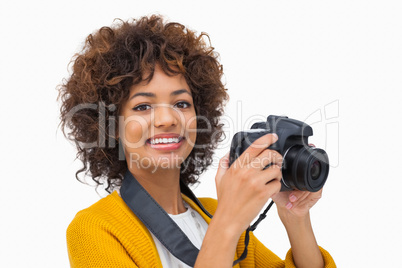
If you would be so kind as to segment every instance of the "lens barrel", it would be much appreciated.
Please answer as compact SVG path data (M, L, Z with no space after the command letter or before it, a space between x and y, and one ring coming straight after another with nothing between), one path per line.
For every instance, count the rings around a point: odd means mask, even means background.
M310 169L311 178L314 180L318 179L321 172L321 165L319 161L317 160L313 162Z
M315 192L320 190L326 182L329 171L329 161L327 153L321 149L308 146L298 145L290 147L284 156L284 163L282 169L282 183L289 189L297 189L303 191Z

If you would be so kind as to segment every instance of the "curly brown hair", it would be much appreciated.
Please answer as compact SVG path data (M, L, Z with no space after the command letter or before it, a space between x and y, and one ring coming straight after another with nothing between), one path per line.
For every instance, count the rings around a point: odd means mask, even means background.
M213 151L224 136L219 118L223 115L223 106L228 99L227 90L222 83L222 66L218 60L218 54L210 44L209 37L206 33L197 34L179 23L166 23L161 16L154 15L130 21L116 20L111 27L103 27L87 37L83 49L72 58L72 75L58 87L61 104L61 128L65 136L74 142L77 148L77 158L83 162L83 167L76 172L76 179L83 181L77 176L84 171L98 185L105 185L108 192L121 185L125 173L128 169L126 161L119 158L119 141L115 132L118 127L118 118L122 106L128 99L131 87L145 80L149 82L152 78L157 64L168 75L182 74L191 89L197 117L197 128L211 130L197 133L196 143L192 151L181 167L180 179L189 185L197 182L200 174L205 171L212 162Z

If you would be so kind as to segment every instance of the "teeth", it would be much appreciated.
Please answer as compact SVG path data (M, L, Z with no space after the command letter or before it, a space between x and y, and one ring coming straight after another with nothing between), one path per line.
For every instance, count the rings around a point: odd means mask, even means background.
M179 138L156 138L158 139L153 139L149 142L152 144L158 144L162 143L164 144L173 143L177 143L179 142Z

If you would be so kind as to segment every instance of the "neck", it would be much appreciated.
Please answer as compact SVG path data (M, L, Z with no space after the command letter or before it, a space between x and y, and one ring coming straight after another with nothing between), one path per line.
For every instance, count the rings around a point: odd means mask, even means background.
M137 180L141 185L152 197L168 214L172 214L174 215L182 213L186 211L186 208L184 207L180 189L180 169L159 169L155 170L141 169L131 168L130 171Z

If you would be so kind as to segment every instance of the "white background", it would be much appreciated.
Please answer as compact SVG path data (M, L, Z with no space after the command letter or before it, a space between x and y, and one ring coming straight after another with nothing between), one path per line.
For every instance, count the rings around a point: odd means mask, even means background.
M227 125L227 140L216 153L217 160L229 150L228 143L234 132L249 128L253 120L259 120L270 114L284 115L312 123L315 133L311 141L328 152L332 166L323 197L311 212L318 242L331 253L339 267L398 267L402 240L400 154L402 149L400 135L401 125L402 19L402 5L400 1L226 1L97 1L3 1L0 5L0 49L1 126L0 263L0 267L69 267L64 233L75 213L97 201L100 197L92 187L81 184L75 180L75 173L81 165L75 158L75 150L58 129L59 106L56 87L68 73L67 65L74 53L78 51L87 35L96 29L112 23L114 18L126 19L154 13L165 15L169 20L180 22L199 32L204 31L210 35L213 47L220 53L230 97L225 116L234 122ZM274 208L256 231L257 236L283 259L290 245ZM216 165L201 177L202 183L194 190L198 196L215 196L214 183Z

